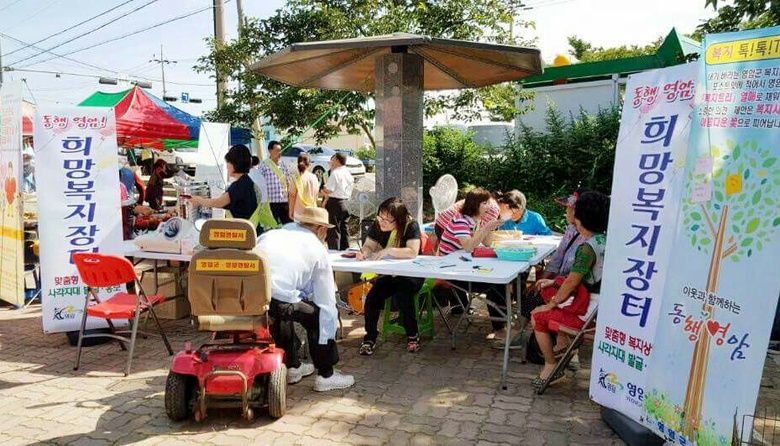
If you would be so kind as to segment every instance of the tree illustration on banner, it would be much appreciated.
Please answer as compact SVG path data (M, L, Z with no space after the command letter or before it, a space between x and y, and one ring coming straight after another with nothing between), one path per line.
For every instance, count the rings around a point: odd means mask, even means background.
M683 220L691 245L700 251L710 254L710 263L706 288L707 293L717 293L722 264L727 260L737 263L748 261L756 253L764 248L780 225L780 217L777 210L780 205L780 173L777 157L770 148L760 147L756 141L735 144L729 140L726 148L713 146L708 154L697 158L687 177L687 194L682 204ZM702 314L704 321L699 330L699 336L695 344L682 416L684 421L683 432L690 439L694 439L701 421L704 392L712 338L711 330L716 322L714 318L715 308L704 299Z

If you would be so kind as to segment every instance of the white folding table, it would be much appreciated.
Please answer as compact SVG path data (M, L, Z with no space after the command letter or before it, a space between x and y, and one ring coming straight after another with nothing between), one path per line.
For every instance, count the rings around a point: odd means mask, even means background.
M511 330L512 320L511 283L517 280L518 291L522 285L520 276L532 266L540 262L557 249L558 237L536 237L527 240L537 248L537 254L527 262L504 261L493 258L473 258L462 250L443 257L420 256L416 259L395 260L359 261L353 258L343 258L340 252L330 252L329 257L334 271L358 273L370 273L452 281L505 285L507 327L505 340L501 380L502 389L507 389L506 381L509 355L509 348L512 337ZM449 329L454 332L445 319Z

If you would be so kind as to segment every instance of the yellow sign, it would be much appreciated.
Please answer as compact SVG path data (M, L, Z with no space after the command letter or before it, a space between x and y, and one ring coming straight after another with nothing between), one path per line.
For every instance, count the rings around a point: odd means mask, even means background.
M214 241L225 241L242 242L247 240L247 230L239 229L211 229L209 232L209 240Z
M724 42L714 44L707 47L706 54L706 63L712 65L739 62L763 60L780 58L780 36L765 37Z
M239 260L217 259L198 259L195 266L197 271L228 272L237 272L260 271L260 264L259 260Z

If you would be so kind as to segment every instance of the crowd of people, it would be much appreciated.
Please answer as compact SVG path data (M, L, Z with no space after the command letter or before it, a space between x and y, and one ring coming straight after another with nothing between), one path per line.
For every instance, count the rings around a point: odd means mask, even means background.
M287 352L288 382L292 384L317 371L314 389L320 391L350 387L355 379L334 369L339 357L335 341L338 319L334 275L327 255L328 249L343 250L349 248L346 202L352 194L354 180L345 167L345 156L338 153L332 157L330 174L323 186L311 170L311 161L308 154L299 155L297 169L292 169L280 162L281 144L273 140L268 146L270 157L261 163L244 145L232 146L225 157L228 173L233 180L224 194L215 198L192 197L194 205L225 208L232 217L250 220L261 234L256 249L263 251L271 261L272 298L269 311L272 322L271 332L277 344ZM568 225L554 256L529 290L513 290L522 307L518 332L530 324L545 362L533 384L538 386L545 380L556 381L563 376L551 376L558 353L566 348L567 340L561 335L555 342L550 333L553 321L579 330L596 306L602 273L609 204L609 197L599 192L578 188L572 195L555 201L564 207ZM517 231L527 235L553 235L540 213L527 209L526 197L518 190L493 194L477 187L436 217L430 242L434 255L445 255L461 250L470 253L481 245L490 246L496 230ZM390 197L379 205L376 217L356 255L356 260L410 259L420 255L427 236L400 198ZM396 276L378 276L364 302L365 335L357 353L364 356L372 356L377 348L379 316L389 298L396 303L407 338L406 351L415 354L421 347L413 298L423 286L424 279ZM487 337L501 342L506 337L504 292L493 285L455 283L456 287L486 294L493 332ZM159 186L170 173L161 159L152 164L152 175L146 188L130 175L119 173L125 188L137 188L150 204L157 204L161 196ZM306 329L312 365L301 362L296 352L301 346L292 326L297 322ZM465 310L467 299L463 294L452 304Z

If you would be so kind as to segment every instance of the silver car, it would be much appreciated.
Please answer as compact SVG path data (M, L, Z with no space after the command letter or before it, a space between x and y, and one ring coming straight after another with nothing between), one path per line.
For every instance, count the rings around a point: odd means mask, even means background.
M296 144L286 149L282 153L281 161L287 165L292 169L297 169L297 158L300 153L307 153L311 156L313 172L322 182L323 174L330 169L330 160L339 150L326 147L306 144ZM366 172L365 166L360 159L347 155L346 169L355 177L364 176Z

